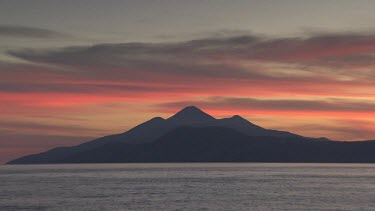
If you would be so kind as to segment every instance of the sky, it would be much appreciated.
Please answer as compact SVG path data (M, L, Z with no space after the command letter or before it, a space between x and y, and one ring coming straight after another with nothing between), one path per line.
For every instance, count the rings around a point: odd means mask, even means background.
M375 12L375 2L371 0L317 0L311 1L289 0L192 0L188 1L174 0L101 1L97 0L0 0L0 163L31 153L36 153L59 146L72 146L105 135L123 132L155 116L168 117L186 106L193 105L218 118L227 117L237 114L262 127L288 131L310 137L325 137L336 140L353 141L375 139Z

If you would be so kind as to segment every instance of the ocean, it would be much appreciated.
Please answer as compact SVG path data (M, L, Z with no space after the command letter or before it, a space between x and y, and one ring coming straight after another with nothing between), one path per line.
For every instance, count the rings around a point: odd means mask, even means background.
M201 210L308 210L375 210L375 164L339 164L241 163L155 163L153 164L77 164L55 165L6 165L0 166L0 210L152 210L184 210L188 211Z

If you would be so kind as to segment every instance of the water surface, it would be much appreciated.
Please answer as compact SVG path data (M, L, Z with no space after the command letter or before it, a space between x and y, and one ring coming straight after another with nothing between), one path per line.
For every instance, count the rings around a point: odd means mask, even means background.
M174 163L172 164L89 164L55 165L26 165L0 166L0 210L190 210L329 210L375 210L375 164L293 164L249 163Z

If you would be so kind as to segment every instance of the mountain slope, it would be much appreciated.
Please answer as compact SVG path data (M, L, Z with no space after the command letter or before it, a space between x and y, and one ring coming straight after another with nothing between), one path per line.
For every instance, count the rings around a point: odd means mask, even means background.
M30 155L17 159L10 163L50 163L59 162L75 155L99 148L110 143L117 143L139 145L153 142L161 137L177 128L186 126L191 127L205 128L208 127L217 127L228 128L247 136L257 137L261 136L279 138L289 138L295 140L316 140L320 141L324 139L309 138L283 131L269 130L256 125L237 115L230 118L216 119L193 106L190 106L183 109L168 119L164 119L160 117L156 117L135 127L124 133L102 137L76 146L68 147L59 147L37 155Z
M133 162L340 162L375 162L375 141L357 142L317 141L311 141L307 139L284 137L277 138L264 136L260 137L248 136L233 129L221 127L188 127L184 126L175 129L159 138L153 142L141 144L132 144L117 142L108 143L100 147L72 155L53 163L110 163ZM28 163L27 160L17 160L11 163Z
M213 117L202 111L198 108L194 106L189 106L187 107L186 107L169 118L168 119L167 121L171 124L182 124L180 123L189 124L197 124L207 122L215 121L216 119Z

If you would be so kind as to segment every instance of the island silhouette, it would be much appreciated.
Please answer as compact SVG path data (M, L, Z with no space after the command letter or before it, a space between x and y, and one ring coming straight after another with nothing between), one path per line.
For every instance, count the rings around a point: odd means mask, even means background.
M167 119L156 117L133 128L124 133L106 136L76 146L66 147L58 147L42 153L25 156L11 161L6 164L46 164L69 163L136 163L143 162L147 163L156 162L309 162L360 163L375 163L375 141L367 141L347 142L330 140L326 138L310 138L284 131L266 129L252 123L238 115L228 118L216 119L193 105L183 109Z

